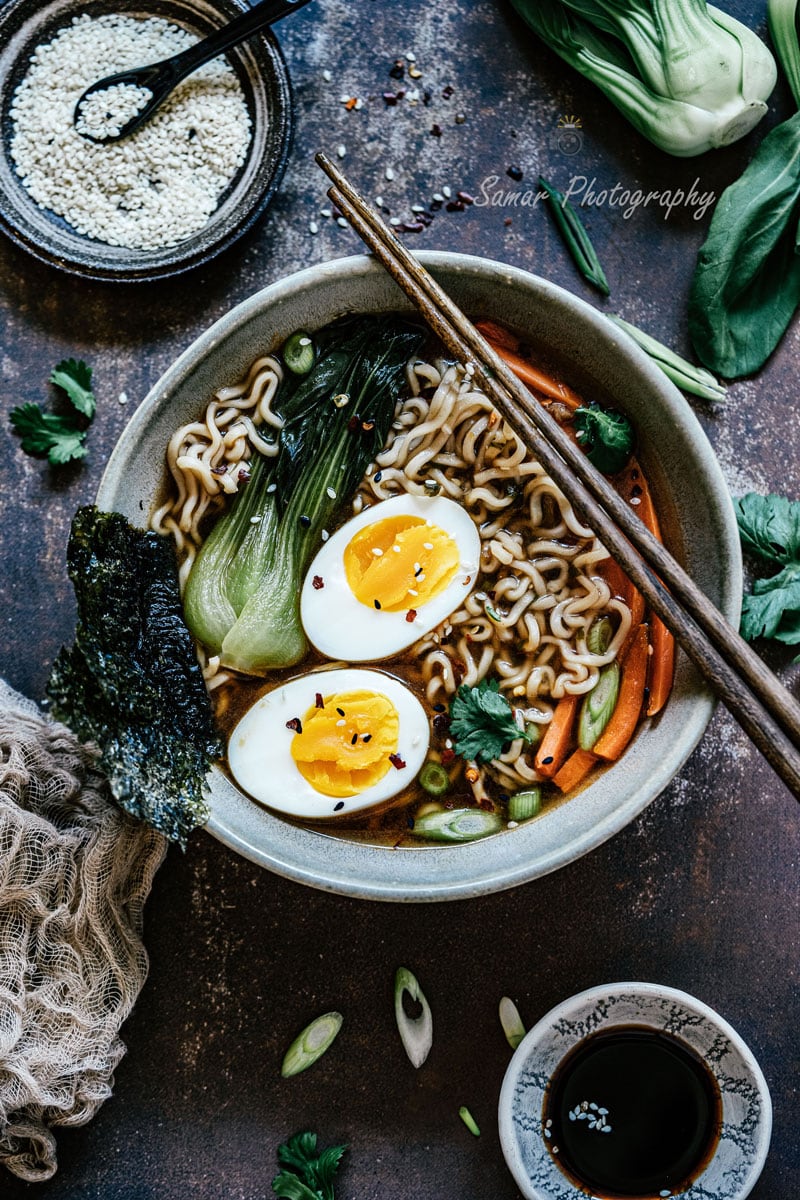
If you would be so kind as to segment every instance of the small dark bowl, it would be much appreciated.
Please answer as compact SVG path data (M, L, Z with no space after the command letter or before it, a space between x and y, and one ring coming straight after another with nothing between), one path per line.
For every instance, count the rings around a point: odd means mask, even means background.
M151 251L111 246L77 233L61 218L37 205L24 188L10 158L12 123L9 113L14 93L28 70L30 56L38 45L49 42L76 15L85 13L95 17L110 13L163 17L203 37L248 8L246 0L124 0L49 0L9 0L0 9L0 116L3 150L0 156L0 229L17 244L41 260L71 274L102 281L143 282L166 278L203 265L242 236L262 217L283 176L291 143L292 99L287 68L276 39L268 29L227 54L236 71L251 115L252 135L247 158L204 227L177 245Z

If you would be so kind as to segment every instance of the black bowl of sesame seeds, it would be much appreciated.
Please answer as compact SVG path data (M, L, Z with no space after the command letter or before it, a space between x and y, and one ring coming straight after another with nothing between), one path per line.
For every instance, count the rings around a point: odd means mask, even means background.
M125 0L49 0L11 0L0 9L0 118L3 128L0 161L0 229L18 245L53 267L90 279L129 282L162 279L201 266L248 232L264 214L283 176L291 142L292 100L287 68L274 34L267 30L188 77L159 112L136 133L115 143L100 146L77 134L71 116L83 88L108 73L170 56L219 27L248 7L246 0Z

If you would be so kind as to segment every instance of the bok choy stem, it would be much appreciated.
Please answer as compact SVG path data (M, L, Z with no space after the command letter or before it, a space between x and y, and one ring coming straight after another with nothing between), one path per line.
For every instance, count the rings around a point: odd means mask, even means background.
M295 664L308 648L299 613L299 594L304 571L339 508L354 492L366 468L386 440L408 359L420 349L422 332L394 318L364 318L335 325L319 333L319 357L312 371L301 379L284 380L276 407L285 421L278 435L278 455L268 458L255 453L249 481L210 532L189 574L184 597L185 617L191 632L227 667L252 675Z

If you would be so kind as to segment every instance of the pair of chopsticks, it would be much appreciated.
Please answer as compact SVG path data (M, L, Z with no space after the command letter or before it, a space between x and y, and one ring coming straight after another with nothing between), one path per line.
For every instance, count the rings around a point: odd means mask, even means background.
M428 325L458 361L474 365L474 378L509 425L534 454L588 526L592 528L713 689L797 799L800 795L800 706L667 551L514 374L426 270L327 156L320 152L315 160L333 183L327 195L422 314Z

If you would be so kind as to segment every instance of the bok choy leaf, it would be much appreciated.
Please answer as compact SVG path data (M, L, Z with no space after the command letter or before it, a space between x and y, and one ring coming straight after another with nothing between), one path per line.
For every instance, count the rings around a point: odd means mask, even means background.
M348 320L319 334L317 363L307 376L285 380L276 408L285 422L278 435L279 451L275 457L254 456L250 480L210 532L190 572L184 596L185 619L194 636L228 667L252 675L291 665L303 658L307 645L299 614L299 593L304 571L341 505L353 494L367 466L384 443L391 423L407 360L417 352L422 342L422 332L393 318Z

